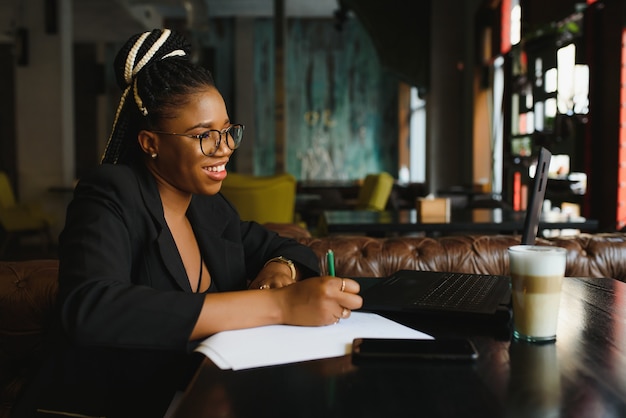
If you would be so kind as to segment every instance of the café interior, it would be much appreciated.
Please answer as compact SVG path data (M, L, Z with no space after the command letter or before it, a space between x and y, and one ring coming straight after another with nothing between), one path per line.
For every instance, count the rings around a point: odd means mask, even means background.
M409 2L402 0L258 0L9 0L0 5L0 167L0 218L2 249L0 260L52 256L72 189L81 176L98 164L109 134L119 96L110 65L117 50L130 35L159 26L184 31L197 51L193 58L210 69L229 109L231 120L245 125L244 141L231 160L223 191L245 218L265 223L295 223L313 235L329 232L320 226L327 211L419 212L443 203L443 211L472 208L497 209L523 213L541 146L552 152L544 211L594 221L594 231L620 231L626 224L626 8L623 0L434 0Z
M173 395L166 364L157 359L166 350L115 350L116 361L132 354L129 370L94 376L94 385L73 381L45 388L55 409L37 409L41 416L288 417L626 417L626 235L626 8L622 0L5 0L0 2L0 220L0 418L8 417L45 351L45 337L59 311L57 239L76 182L100 162L120 96L110 67L115 53L130 35L160 26L183 31L195 48L194 59L211 70L233 122L246 125L243 141L230 160L221 190L243 217L296 236L320 260L320 274L342 287L352 278L367 292L403 271L455 276L436 288L455 295L476 277L504 278L517 299L548 297L552 319L536 308L538 324L551 322L550 331L538 342L514 339L512 319L523 318L511 295L491 299L493 310L455 315L385 311L381 316L357 310L325 327L276 327L288 333L275 334L275 326L226 331L205 339L188 382ZM528 213L538 172L549 174L541 203L540 246L556 247L566 263L542 262L536 266L564 266L566 275L541 272L560 289L529 291L513 284L509 249L520 243L520 223ZM424 339L425 332L436 342L472 342L473 350L434 361L431 352L408 360L394 348L381 364L380 346L370 358L350 349L365 336ZM84 404L72 409L54 395L71 385L71 402ZM88 339L98 342L102 329L115 333L115 325L99 322ZM86 374L106 367L88 357ZM552 154L547 168L539 164L547 149ZM122 414L106 413L125 400ZM110 285L124 299L125 286ZM249 292L275 292L262 286ZM107 304L106 290L98 301ZM162 310L142 310L150 316ZM170 338L159 326L157 334Z

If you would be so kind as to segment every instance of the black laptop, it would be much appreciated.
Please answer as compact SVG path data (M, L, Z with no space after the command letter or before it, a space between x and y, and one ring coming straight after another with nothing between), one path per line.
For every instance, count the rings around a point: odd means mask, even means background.
M494 317L509 319L511 315L511 297L510 280L508 276L410 270L401 270L362 291L363 305L361 310L375 312L397 312L460 316L464 318L477 317L481 318ZM533 244L537 234L539 219L544 198L551 153L542 147L539 154L532 190L529 196L521 244Z

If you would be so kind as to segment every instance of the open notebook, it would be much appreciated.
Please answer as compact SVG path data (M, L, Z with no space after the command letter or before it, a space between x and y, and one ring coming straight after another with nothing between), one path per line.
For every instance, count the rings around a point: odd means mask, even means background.
M499 318L511 319L511 299L510 280L508 276L408 270L401 270L362 292L363 302L362 310L374 312L410 312L460 317L465 319L474 318ZM522 244L534 244L543 203L551 154L546 148L541 148L532 189L529 196L522 237Z

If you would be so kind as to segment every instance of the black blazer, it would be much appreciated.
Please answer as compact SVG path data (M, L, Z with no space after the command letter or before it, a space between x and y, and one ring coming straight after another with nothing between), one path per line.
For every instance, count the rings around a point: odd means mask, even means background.
M68 208L65 227L59 239L61 316L65 330L71 338L79 344L128 348L186 349L188 338L200 312L204 295L192 293L182 261L172 236L166 224L156 182L143 164L133 167L106 164L99 166L91 176L82 180L76 188L74 198ZM211 277L213 291L245 290L248 279L254 279L267 260L279 254L297 262L307 277L318 273L318 260L310 249L290 239L283 238L255 223L240 221L237 212L221 194L213 196L193 196L187 213Z
M188 341L204 300L203 294L194 293L190 287L182 261L165 220L156 182L145 166L101 165L90 175L80 181L67 211L66 224L59 238L59 314L44 353L43 364L15 408L15 417L38 416L35 409L112 417L162 416L175 391L181 389L195 366L196 355L189 355L197 343ZM187 213L212 280L210 291L232 291L246 289L248 280L254 279L268 258L282 255L296 262L305 277L318 274L318 260L311 250L293 240L281 237L253 222L242 222L234 208L222 195L193 197Z

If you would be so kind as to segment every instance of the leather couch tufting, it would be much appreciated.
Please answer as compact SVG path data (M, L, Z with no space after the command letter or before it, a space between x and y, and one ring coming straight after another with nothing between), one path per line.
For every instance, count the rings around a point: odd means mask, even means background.
M402 237L374 238L363 236L329 236L321 238L312 237L307 233L299 234L295 228L282 228L279 232L309 246L319 256L322 273L327 272L325 253L330 248L335 252L335 268L337 276L350 277L384 277L400 269L440 270L508 275L507 247L519 243L520 236L504 235L445 236L435 238L423 237ZM57 289L58 260L30 260L26 261L0 261L0 418L8 417L13 402L25 382L26 377L40 355L42 336L53 314ZM538 244L564 247L568 250L566 276L611 277L626 282L626 233L598 233L548 239L537 239Z

